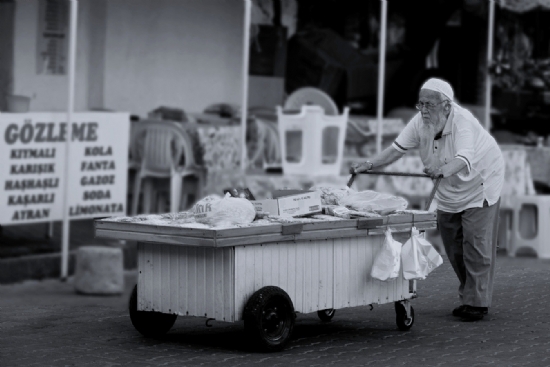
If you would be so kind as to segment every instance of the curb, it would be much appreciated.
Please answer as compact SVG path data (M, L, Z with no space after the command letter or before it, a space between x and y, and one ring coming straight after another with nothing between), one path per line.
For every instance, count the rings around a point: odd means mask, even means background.
M60 277L61 273L61 253L55 253L55 254L33 255L14 258L0 259L0 284L9 284L19 282L26 280L41 280L47 278L51 278ZM68 269L69 275L74 274L75 262L75 250L69 253L69 264Z
M40 280L50 278L59 278L61 275L61 253L53 253L49 254L31 255L12 258L8 258L0 259L0 284L11 284L21 282L27 280ZM135 243L127 243L123 245L113 245L113 247L122 247L123 255L123 262L124 270L132 270L137 269L137 247ZM74 275L76 256L76 250L69 251L68 272L68 276ZM103 244L97 244L100 246L106 246ZM88 245L96 245L91 243Z

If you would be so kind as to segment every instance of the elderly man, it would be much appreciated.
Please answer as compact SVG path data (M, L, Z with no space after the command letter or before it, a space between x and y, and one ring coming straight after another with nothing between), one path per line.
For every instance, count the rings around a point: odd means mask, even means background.
M493 137L485 130L471 113L454 102L452 86L440 79L432 78L425 82L421 88L416 107L420 112L414 116L390 147L386 149L366 162L352 165L351 171L357 173L366 171L392 163L409 151L418 147L421 159L425 167L424 172L433 178L442 177L435 197L437 201L437 217L438 225L447 255L459 280L459 297L462 304L451 312L465 321L473 321L482 319L491 305L496 254L498 218L501 191L504 179L504 163L501 151Z

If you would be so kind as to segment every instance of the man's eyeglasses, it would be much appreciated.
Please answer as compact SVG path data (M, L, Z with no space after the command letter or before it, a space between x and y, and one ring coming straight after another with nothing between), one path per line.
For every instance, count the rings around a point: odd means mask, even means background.
M448 100L445 100L435 104L429 102L423 103L424 102L419 102L415 105L416 109L422 111L422 110L424 107L428 109L429 110L434 108L438 105L445 102L448 102Z

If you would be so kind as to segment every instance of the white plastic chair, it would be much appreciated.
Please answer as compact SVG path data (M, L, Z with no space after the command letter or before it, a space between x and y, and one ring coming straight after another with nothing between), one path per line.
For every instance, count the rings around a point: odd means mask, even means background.
M349 110L346 106L342 115L332 116L327 116L320 106L302 106L300 114L285 114L280 106L277 107L278 125L281 149L283 173L288 174L311 175L317 176L324 175L339 175L341 170Z
M247 142L248 146L247 147L249 153L248 166L251 167L260 167L272 164L281 164L280 144L277 125L274 123L263 119L255 118L254 123L256 127L257 135L254 142Z
M193 152L192 140L183 128L177 122L156 120L145 120L140 123L133 132L131 148L133 159L140 159L140 164L135 176L133 197L132 216L137 214L141 189L141 183L145 178L144 189L144 213L150 213L154 190L150 177L161 178L170 178L170 212L177 212L182 204L185 208L187 196L182 197L182 181L185 176L195 176L199 179L197 196L201 197L201 190L204 185L205 177L205 169L195 163ZM185 163L180 165L183 156Z
M284 110L300 110L303 105L312 105L321 106L324 110L325 115L332 115L330 116L338 115L338 108L330 96L321 90L313 87L304 87L296 90L289 95L286 100L284 106Z
M531 170L526 151L523 146L511 146L501 145L501 149L505 158L505 180L501 196L499 238L500 246L506 248L508 256L515 257L519 250L530 249L536 253L538 258L550 259L550 243L548 239L550 235L550 195L542 195L536 194L531 174Z
M280 142L277 121L277 116L275 108L258 106L249 109L249 116L254 118L258 131L258 139L262 139L261 147L259 143L255 150L251 150L255 153L249 160L249 165L254 167L254 164L262 164L264 168L271 166L281 166L281 161Z

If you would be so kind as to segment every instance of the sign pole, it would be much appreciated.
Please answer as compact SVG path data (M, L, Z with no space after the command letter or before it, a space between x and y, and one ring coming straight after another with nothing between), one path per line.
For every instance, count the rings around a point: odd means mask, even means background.
M491 98L492 84L490 72L490 68L492 63L493 55L493 42L495 10L495 4L494 0L489 0L489 14L488 35L487 58L486 82L485 107L485 129L490 132L490 113L492 101Z
M380 153L382 149L382 130L383 126L382 122L383 118L384 94L385 70L386 42L387 14L387 0L381 0L381 18L379 48L379 60L378 83L377 115L376 152Z
M77 0L70 0L70 10L69 51L68 56L69 60L68 67L68 94L67 117L67 126L65 163L63 211L62 238L61 280L66 281L68 274L69 239L70 233L69 228L70 224L68 216L68 195L70 188L68 187L69 181L70 153L70 145L72 137L71 128L71 124L74 107L74 98L76 49L77 29L77 24L78 4Z
M241 109L241 169L244 174L247 163L247 153L246 140L247 120L248 98L248 89L249 49L250 28L251 22L251 9L252 5L251 0L244 0L244 19L243 52L242 75L242 81L243 85Z

